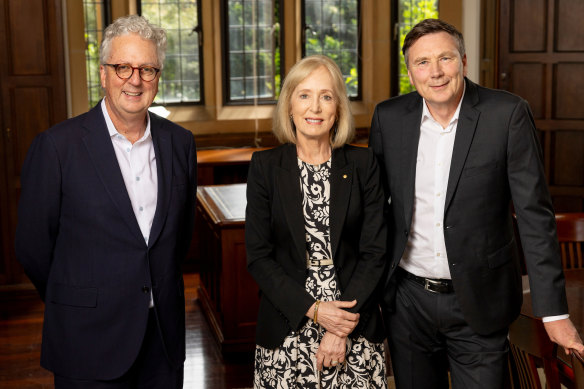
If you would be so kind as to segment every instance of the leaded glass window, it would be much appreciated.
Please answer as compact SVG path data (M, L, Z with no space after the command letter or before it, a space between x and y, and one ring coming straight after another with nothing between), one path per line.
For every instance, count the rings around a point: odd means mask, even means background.
M275 101L279 95L281 78L281 53L280 0L224 0L224 30L226 34L224 42L224 66L226 77L225 94L227 103L245 104Z
M85 53L86 65L86 74L88 97L88 103L90 108L96 105L103 96L101 85L99 68L100 64L99 57L99 48L101 43L103 31L110 21L108 2L103 0L97 0L91 1L87 0L83 0L84 20Z
M140 0L140 14L153 23L165 29L167 33L167 44L166 57L159 84L159 91L155 99L154 104L166 105L181 103L203 103L202 92L203 88L202 77L202 31L200 17L200 1L194 0Z
M356 0L303 0L304 41L303 55L322 54L327 55L335 61L341 70L346 84L348 95L354 100L360 98L360 20L359 13L360 1Z
M398 76L399 80L399 94L405 94L415 90L414 86L410 84L404 57L402 51L403 43L408 32L419 22L428 18L439 18L438 8L439 4L438 0L399 0L398 7L398 21L397 26L399 37L398 55L400 60Z

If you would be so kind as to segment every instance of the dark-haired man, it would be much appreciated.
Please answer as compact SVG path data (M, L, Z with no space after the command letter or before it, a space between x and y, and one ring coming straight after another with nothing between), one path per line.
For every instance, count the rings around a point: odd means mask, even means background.
M584 346L568 316L563 274L558 250L554 215L541 161L541 152L531 112L526 101L510 93L483 88L466 79L466 59L463 37L454 27L438 19L427 19L416 25L406 36L403 48L410 81L416 88L416 92L384 101L377 106L372 122L370 144L378 157L384 173L384 184L389 204L387 217L390 233L390 270L386 291L384 311L397 389L448 388L448 369L451 373L453 388L478 388L492 389L502 387L507 367L508 326L519 315L522 299L521 271L512 223L511 204L515 210L530 280L535 314L543 318L550 338L565 348L584 353Z

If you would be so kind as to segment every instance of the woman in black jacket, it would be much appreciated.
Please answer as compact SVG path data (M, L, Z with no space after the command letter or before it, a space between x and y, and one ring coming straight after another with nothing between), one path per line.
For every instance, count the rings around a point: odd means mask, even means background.
M273 131L283 144L274 149L253 153L247 184L246 243L248 270L260 286L261 298L257 328L254 388L352 388L357 387L386 388L383 331L376 290L384 271L387 234L383 216L384 201L379 169L370 149L347 145L354 135L353 121L342 75L336 64L327 57L318 55L304 58L291 69L284 83L274 117Z

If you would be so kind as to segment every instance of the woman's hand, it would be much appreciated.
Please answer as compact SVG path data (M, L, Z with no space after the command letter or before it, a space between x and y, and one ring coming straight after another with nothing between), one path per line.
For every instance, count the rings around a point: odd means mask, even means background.
M358 301L354 300L352 301L324 301L320 302L317 314L317 323L323 326L327 331L339 337L347 337L356 327L359 321L359 314L346 311L342 308L353 308ZM314 310L315 304L313 304L305 315L314 320Z
M339 337L329 332L326 332L321 341L318 350L316 354L317 368L320 372L324 366L327 367L333 367L343 363L345 361L346 339L345 337Z

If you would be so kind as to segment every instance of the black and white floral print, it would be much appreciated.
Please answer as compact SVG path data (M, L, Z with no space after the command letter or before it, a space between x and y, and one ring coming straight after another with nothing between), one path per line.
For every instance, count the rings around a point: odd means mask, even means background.
M347 337L346 352L346 363L330 368L324 367L320 373L316 369L316 353L325 330L319 325L309 319L299 331L293 331L285 339L281 346L272 350L256 345L255 361L254 388L275 388L279 389L306 388L338 388L342 389L363 388L387 388L384 347L382 343L371 343L361 336L356 341ZM307 257L311 259L324 259L331 258L329 219L330 189L329 181L331 160L317 166L307 164L299 159L300 183L303 196ZM338 300L341 296L334 265L308 266L305 288L313 297L325 301Z

